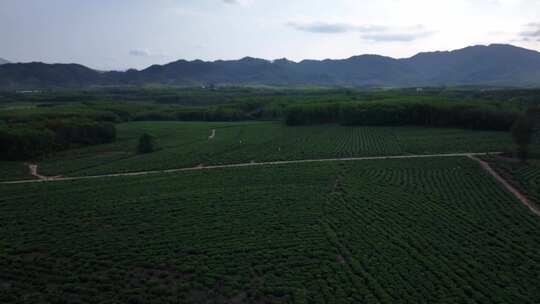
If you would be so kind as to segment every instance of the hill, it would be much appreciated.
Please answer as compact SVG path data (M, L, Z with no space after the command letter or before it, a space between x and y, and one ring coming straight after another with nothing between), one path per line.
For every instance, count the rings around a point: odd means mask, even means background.
M30 88L53 87L63 87L86 86L104 83L104 77L99 72L81 65L73 64L48 64L36 62L26 63L7 64L0 66L0 87L7 88Z
M475 46L449 52L441 52L421 53L413 57L400 60L416 72L425 85L468 85L472 84L485 85L536 86L540 84L540 52L508 45L494 44L489 46Z
M248 57L237 60L207 62L199 60L192 61L180 60L163 65L154 65L140 71L134 70L123 72L99 72L80 65L70 64L54 64L32 63L4 65L0 67L0 87L5 88L67 86L163 84L174 85L200 85L207 84L230 85L312 85L335 86L376 87L453 86L469 85L484 86L514 86L521 87L540 86L540 53L535 51L509 45L493 44L488 46L474 46L453 51L421 53L410 58L398 59L376 55L363 55L337 60L306 60L295 62L284 59L271 61Z
M0 58L0 65L11 63L9 61L2 58Z

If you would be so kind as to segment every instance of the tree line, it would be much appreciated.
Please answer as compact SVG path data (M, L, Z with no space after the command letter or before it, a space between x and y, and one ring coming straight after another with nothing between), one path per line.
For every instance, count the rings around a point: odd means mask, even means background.
M137 121L233 121L250 120L256 118L251 115L239 109L225 108L179 108L177 109L143 111L132 116L132 120Z
M113 123L107 122L100 122L87 120L83 120L63 119L65 120L50 120L24 124L0 124L0 160L6 160L17 161L34 159L42 157L54 152L63 150L75 147L107 143L113 142L116 138L116 129Z
M375 102L351 103L321 103L297 105L290 107L286 115L286 124L292 126L332 123L338 123L344 125L369 125L373 126L382 125L390 126L407 125L412 125L442 127L451 127L490 130L501 130L508 131L513 123L520 114L516 111L501 109L480 103L434 102L391 102L377 101Z

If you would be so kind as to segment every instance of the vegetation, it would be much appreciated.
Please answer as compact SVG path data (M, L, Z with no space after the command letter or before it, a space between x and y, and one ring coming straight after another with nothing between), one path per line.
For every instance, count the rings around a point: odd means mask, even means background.
M35 178L30 175L29 169L24 163L18 162L12 162L0 161L0 181L5 181L20 180L22 179L27 180Z
M468 133L453 128L497 130L507 131L515 118L527 108L534 106L534 97L540 95L538 90L455 89L433 88L426 89L372 90L313 88L230 87L182 88L156 86L152 87L116 87L97 89L20 92L0 92L0 128L7 140L21 144L3 144L2 159L32 160L41 159L40 167L46 174L91 174L227 163L329 157L339 157L456 152L508 151L510 146L507 133ZM106 136L90 137L85 141L79 136L56 143L58 128L52 128L51 122L59 122L90 124L104 126ZM138 137L144 133L154 134L160 143L160 150L153 156L135 155ZM342 124L341 128L336 125L288 128L277 123L252 123L256 121L287 121L292 125L315 124L331 122ZM183 125L193 130L176 131L174 125L156 121L210 121L207 125L196 123ZM121 143L82 148L80 147L113 141L114 133L111 123L119 130ZM401 128L402 124L423 127L446 127L447 131L441 129ZM217 129L217 139L210 142L206 139L212 129ZM252 121L249 123L228 124L224 121ZM375 129L365 128L350 128L358 125L379 127Z
M146 133L144 133L139 139L139 141L137 147L137 152L142 154L154 152L157 148L157 143L155 137Z
M24 184L0 184L0 303L330 303L540 303L540 294L535 284L540 272L540 221L471 159L456 157L293 164L190 171L175 173ZM183 89L157 87L28 93L0 92L0 146L3 158L38 160L40 175L78 176L237 163L329 158L465 152L509 151L513 144L509 125L534 102L535 90L518 91L513 99L504 91L430 89L426 90L359 91L346 89L198 88ZM493 165L535 202L540 197L534 158L528 165L516 162ZM28 179L30 171L26 163L0 161L0 180ZM530 155L540 148L533 140ZM282 122L293 118L293 128Z
M439 159L366 161L329 164L311 164L189 172L171 174L20 185L0 185L0 224L0 280L2 284L0 302L77 302L290 303L539 303L540 297L535 281L540 270L540 235L540 221L469 159Z
M146 88L118 88L87 90L42 91L30 93L0 92L0 120L17 121L33 119L49 119L83 117L92 120L119 122L151 120L226 121L251 120L283 120L291 108L313 105L323 106L336 104L346 106L380 103L388 108L395 103L400 109L410 102L414 107L423 106L427 107L441 104L446 108L456 105L460 107L486 109L502 112L514 112L523 110L534 103L533 98L540 96L540 92L533 90L510 91L500 90L475 90L427 89L420 91L407 89L399 90L378 90L366 91L351 89L305 88L294 89L282 88L230 87L191 88L155 87Z
M19 123L7 125L0 125L0 160L26 160L40 158L45 156L54 151L58 151L80 146L101 144L113 142L116 137L116 130L113 124L104 122L96 122L71 119L73 120L50 120L31 123Z
M536 159L526 163L513 161L507 159L495 158L487 158L487 160L494 169L514 186L530 200L537 205L537 206L540 211L540 162Z
M39 163L41 172L46 175L60 175L75 176L176 168L236 163L325 158L441 153L464 152L512 151L512 142L509 133L493 131L475 131L445 128L399 127L367 127L328 125L289 127L277 122L212 123L195 122L132 122L118 125L118 142L105 145L88 147L62 152L47 158ZM135 154L139 138L142 133L153 134L159 143L160 150L149 154ZM216 136L209 140L213 128Z
M513 140L517 148L517 155L522 161L526 161L529 153L529 146L531 142L533 132L531 123L528 118L524 114L517 119L515 121L511 128L511 132Z
M397 126L406 125L468 128L471 129L498 130L508 131L518 114L512 111L505 111L484 105L460 103L437 102L400 102L390 101L386 102L378 101L376 102L354 103L332 103L301 105L290 108L286 118L286 123L291 126L330 123L340 123L344 125L392 125Z

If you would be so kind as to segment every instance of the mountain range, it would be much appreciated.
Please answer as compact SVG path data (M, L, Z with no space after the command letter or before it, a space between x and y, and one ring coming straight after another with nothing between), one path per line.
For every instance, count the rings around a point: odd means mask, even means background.
M11 63L9 61L2 58L0 58L0 65Z
M123 72L111 71L107 72L97 71L78 64L48 64L36 62L28 63L4 64L0 66L0 88L7 89L60 87L83 87L88 86L157 84L189 86L214 84L219 85L309 85L332 86L375 87L458 86L466 85L485 86L508 86L525 87L540 86L540 52L505 44L493 44L488 46L478 45L452 51L420 53L410 58L398 59L376 55L363 55L337 60L305 60L298 62L281 59L271 61L248 57L238 60L205 62L200 60L191 61L181 60L162 65L154 65L142 70L130 70Z

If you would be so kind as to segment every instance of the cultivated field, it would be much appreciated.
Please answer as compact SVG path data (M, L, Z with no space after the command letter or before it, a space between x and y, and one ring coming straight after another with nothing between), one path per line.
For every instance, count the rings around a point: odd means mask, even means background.
M29 179L34 178L30 174L28 167L23 163L19 162L0 161L0 181L10 180Z
M208 165L286 160L373 156L464 152L489 152L507 150L512 145L508 132L484 131L475 131L456 129L410 127L346 127L335 125L288 127L278 122L212 123L202 122L133 122L116 125L120 136L115 143L62 152L39 163L41 174L73 176L191 167L201 165ZM162 149L156 152L144 155L136 154L136 144L140 135L145 132L156 136ZM210 138L213 129L216 136Z
M494 158L485 158L495 170L523 193L538 206L540 211L540 164L538 160L529 160L526 164L510 160L505 160Z
M0 302L104 302L245 303L539 303L540 245L540 220L510 194L506 192L474 162L466 158L422 159L303 164L252 168L235 168L133 177L104 178L92 180L0 186ZM363 137L362 129L351 129L346 132L329 131L352 143L319 150L329 154L338 151L361 151L362 144L346 138ZM375 138L368 151L413 152L403 147L419 147L399 137L395 141L379 146ZM217 131L215 139L237 137L244 128L222 126ZM391 128L380 128L374 137L394 134ZM162 140L162 144L174 146L177 138L171 135L170 141ZM208 128L201 126L198 132L208 140ZM258 130L280 126L260 124ZM265 146L264 135L252 139L260 138L260 147ZM143 128L145 124L121 126ZM300 141L304 136L292 136Z

